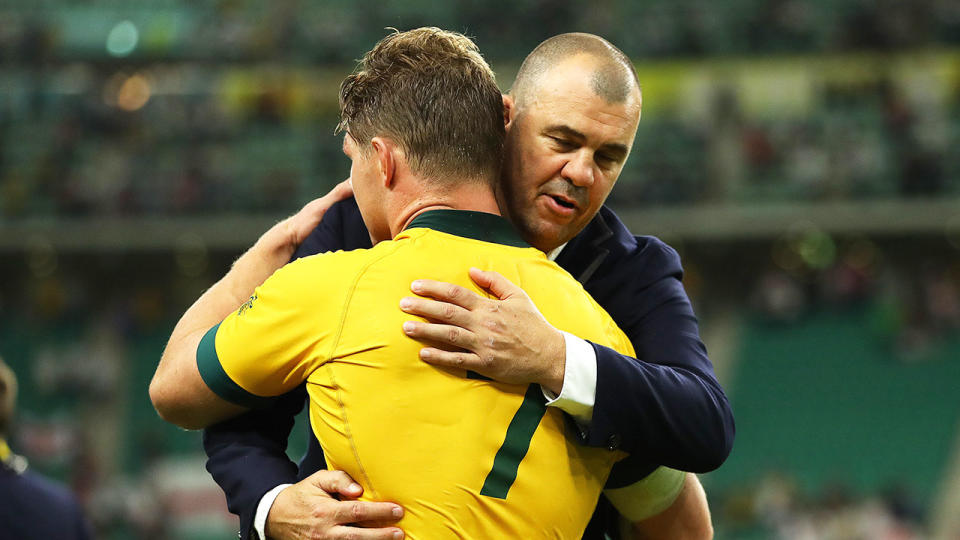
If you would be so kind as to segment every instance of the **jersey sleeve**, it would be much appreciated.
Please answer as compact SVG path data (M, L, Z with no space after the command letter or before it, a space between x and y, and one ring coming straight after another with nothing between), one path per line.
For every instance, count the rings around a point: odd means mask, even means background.
M658 514L667 509L676 499L682 490L687 473L661 466L641 480L624 487L604 489L604 494L617 509L624 518L631 522L636 522Z
M350 272L338 267L343 254L327 254L295 261L280 269L258 287L248 301L205 334L197 348L197 364L202 378L211 390L226 401L249 407L264 407L272 398L292 390L305 381L312 371L328 359L337 335L345 302L342 297L348 287L343 278Z

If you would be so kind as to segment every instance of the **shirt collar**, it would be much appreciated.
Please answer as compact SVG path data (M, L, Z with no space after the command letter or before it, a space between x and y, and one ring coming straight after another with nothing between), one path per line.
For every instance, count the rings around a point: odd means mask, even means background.
M458 236L517 247L531 247L522 240L509 222L503 217L484 212L444 209L425 211L414 218L406 229L421 228L426 228Z
M550 251L546 254L548 259L551 261L556 261L556 259L567 244L567 241L556 248Z

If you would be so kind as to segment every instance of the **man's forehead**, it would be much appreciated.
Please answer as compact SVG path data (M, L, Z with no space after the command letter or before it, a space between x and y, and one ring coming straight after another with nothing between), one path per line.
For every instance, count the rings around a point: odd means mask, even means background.
M579 92L602 96L604 100L610 103L622 103L639 99L639 87L631 67L607 58L600 58L587 54L577 54L545 68L536 79L534 86L543 91L563 89L574 89Z
M635 135L639 120L640 110L638 105L630 103L609 103L592 92L569 89L542 96L527 107L525 112L537 132L544 134L557 134L584 140L600 137L607 143L630 147Z

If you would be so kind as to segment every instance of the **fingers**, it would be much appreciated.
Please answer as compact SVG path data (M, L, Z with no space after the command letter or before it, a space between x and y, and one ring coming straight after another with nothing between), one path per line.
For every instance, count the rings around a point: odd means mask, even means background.
M402 326L406 335L412 338L423 341L431 341L435 343L451 346L472 351L476 350L478 336L472 332L457 326L444 324L426 323L415 321L405 321Z
M405 537L403 531L397 528L381 528L371 529L346 526L336 526L329 529L326 538L341 540L399 540Z
M399 305L402 310L408 314L420 316L432 320L452 324L463 327L467 327L470 322L470 312L460 306L453 304L415 297L406 297L401 300Z
M310 482L328 494L338 494L346 497L353 498L359 497L363 491L362 487L358 484L345 472L336 470L320 470L307 478Z
M419 279L412 282L411 289L416 294L457 305L466 309L472 309L485 299L464 287L444 282L426 279Z
M485 366L478 355L470 352L455 352L432 348L423 348L420 352L420 358L425 362L437 366L449 367L472 370L482 370Z
M403 508L393 503L352 501L337 502L332 514L335 523L357 523L370 522L380 524L391 523L400 519L403 515ZM321 470L308 477L309 481L328 494L338 494L352 498L358 497L362 493L362 489L347 473L340 471Z
M284 221L283 225L286 229L290 244L296 247L317 227L325 214L333 204L352 195L352 186L349 178L336 186L327 194L308 203L296 214Z
M472 280L479 286L484 289L489 291L501 300L505 300L518 293L524 293L521 289L497 272L493 271L485 271L475 268L470 268L469 273Z
M349 178L337 184L329 193L306 204L304 208L304 213L309 214L313 219L320 220L325 212L335 203L339 201L350 197L353 193L351 180Z
M345 199L353 195L352 182L351 178L348 178L336 185L324 198L330 198L329 204Z
M380 524L397 522L404 515L401 506L391 503L352 501L344 501L337 504L332 516L335 522L341 524L363 523L367 522Z

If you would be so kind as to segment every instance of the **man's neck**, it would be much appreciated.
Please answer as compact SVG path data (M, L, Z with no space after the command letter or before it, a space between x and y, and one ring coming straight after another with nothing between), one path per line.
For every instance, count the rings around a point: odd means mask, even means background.
M484 212L497 215L501 215L492 187L481 183L474 183L470 182L459 185L454 189L428 189L403 206L392 222L391 232L394 237L404 229L419 215L432 210L458 210Z

